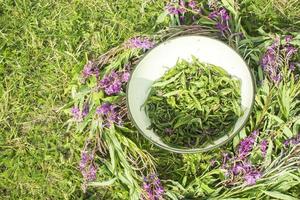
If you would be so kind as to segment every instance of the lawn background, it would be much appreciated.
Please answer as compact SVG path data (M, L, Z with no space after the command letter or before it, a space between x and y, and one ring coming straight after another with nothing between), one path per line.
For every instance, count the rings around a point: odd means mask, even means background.
M0 123L0 199L73 199L84 198L80 187L81 181L81 175L77 168L80 157L80 153L85 137L71 131L67 133L64 123L68 117L57 110L70 100L70 93L68 87L74 74L80 71L88 58L96 57L110 48L135 35L154 32L153 28L157 17L163 7L163 1L150 2L139 0L96 1L92 0L60 1L51 0L29 1L0 1ZM98 190L99 195L106 191Z

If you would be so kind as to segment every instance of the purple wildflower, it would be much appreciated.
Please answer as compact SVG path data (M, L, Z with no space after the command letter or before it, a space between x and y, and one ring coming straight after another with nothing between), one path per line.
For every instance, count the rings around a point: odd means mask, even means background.
M81 119L80 109L77 107L73 107L71 110L72 115L74 119L79 120Z
M233 185L239 183L239 182L243 182L249 185L255 184L257 180L261 177L261 173L255 165L252 165L248 158L248 156L252 150L259 132L258 130L255 130L247 137L242 140L239 145L237 155L233 157L231 157L227 154L223 155L223 162L222 167L225 171L225 175L227 179L226 183L229 185ZM265 142L262 142L261 147L263 147L261 151L265 151L267 147L266 146Z
M180 0L179 2L179 6L178 10L180 14L182 14L186 13L185 1L184 0Z
M284 142L284 146L287 147L289 147L291 145L295 145L300 143L300 132L298 135L289 139Z
M294 36L288 35L284 37L286 38L285 39L286 43L290 43L292 41L293 37Z
M83 120L83 119L89 112L89 105L86 103L85 103L82 110L75 106L71 109L71 113L73 117L76 121L80 121L79 122Z
M88 151L83 151L81 154L81 160L79 164L79 168L83 176L85 181L91 181L96 179L97 166L94 163L94 155L90 153L86 152Z
M142 37L144 38L140 37L136 37L131 39L127 42L127 46L128 48L137 49L141 49L145 50L150 49L154 47L154 42L149 39L150 38Z
M124 72L118 72L112 71L111 73L105 76L104 76L102 80L100 80L100 88L104 89L105 93L108 95L118 94L122 89L122 84L128 82L130 75L130 73L126 71Z
M186 4L184 0L179 0L179 2L173 1L167 4L165 8L167 12L171 15L176 15L180 14L184 15L187 11L186 7L185 3ZM189 2L188 6L192 8L193 9L197 8L196 7L196 2L192 0L192 1Z
M252 150L254 144L257 136L259 132L257 131L253 131L251 134L240 142L238 152L238 156L239 158L243 158L247 157Z
M225 21L224 22L229 20L230 18L228 13L226 9L222 8L221 8L219 12L220 18L223 20L221 21Z
M97 167L95 164L91 164L86 172L83 173L83 174L85 177L87 181L92 181L96 179Z
M218 29L222 32L220 33L224 33L230 29L228 24L230 17L226 9L222 8L219 9L214 11L210 13L208 17L213 20L217 22L216 27Z
M80 170L83 170L88 162L89 162L90 158L90 156L87 151L83 151L81 154L81 160L79 166Z
M220 30L222 32L224 32L229 29L228 28L227 24L222 23L218 22L216 25L216 28Z
M244 177L245 181L247 185L254 185L259 178L261 177L261 173L259 171L255 170L252 170L248 172Z
M275 40L272 45L268 47L265 53L262 58L261 63L261 65L263 69L274 83L277 84L282 80L281 68L280 67L282 62L280 58L283 57L285 58L285 62L289 65L291 71L293 71L295 66L293 64L289 64L293 57L298 51L298 49L291 44L290 43L291 39L292 41L292 36L286 36L285 38L285 42L286 42L284 45L280 45L280 38L276 36Z
M277 68L276 66L277 62L277 58L276 54L277 54L276 50L273 48L269 47L267 50L267 51L264 55L261 62L262 66L265 71L271 71L275 69L276 68Z
M291 62L289 65L289 69L290 71L294 71L296 69L296 65L295 62Z
M104 103L96 109L96 113L101 116L103 117L103 127L111 127L109 126L113 123L120 125L122 122L122 118L119 113L118 110L119 108L115 105L110 104L108 103Z
M214 11L212 12L207 16L211 19L217 19L219 15L219 12L218 11Z
M240 174L244 172L245 170L242 164L241 163L238 163L234 164L234 165L231 170L233 174L234 176L235 174L235 176Z
M289 44L290 45L286 45L284 49L286 53L287 59L289 59L294 56L297 52L299 50L295 47Z
M282 79L282 75L280 74L275 75L271 74L270 77L275 84L278 84Z
M96 109L96 113L98 114L102 114L105 115L109 113L112 109L112 105L108 103L105 103L103 104L99 107Z
M196 1L192 0L191 0L188 2L188 6L193 9L195 9L197 5L196 6Z
M279 38L276 38L274 42L271 46L268 47L266 52L263 56L261 62L262 67L263 69L269 76L272 81L277 84L280 82L281 78L281 76L279 72L279 56L278 52L280 47L279 40Z
M84 67L82 71L82 76L84 79L85 80L91 76L95 75L97 78L99 75L99 70L92 61L88 61L88 62Z
M242 160L241 160L236 157L230 159L228 164L222 166L224 167L221 167L227 171L225 171L225 175L228 179L228 180L227 184L232 185L237 183L238 182L243 182L247 184L247 185L251 185L255 183L261 176L261 174L259 170L253 165L243 158Z
M128 82L130 78L130 73L128 72L124 72L122 75L122 82Z
M266 140L262 140L262 142L260 144L260 148L263 156L265 157L268 146L268 141Z
M162 199L164 193L164 189L162 186L160 179L155 174L151 174L146 177L144 177L143 187L144 195L142 199L153 200L157 200Z
M174 4L170 3L168 3L165 8L168 12L170 15L178 15L179 13L178 7L177 9L176 6Z
M289 138L288 140L285 140L284 142L284 146L287 147L289 146L290 142Z

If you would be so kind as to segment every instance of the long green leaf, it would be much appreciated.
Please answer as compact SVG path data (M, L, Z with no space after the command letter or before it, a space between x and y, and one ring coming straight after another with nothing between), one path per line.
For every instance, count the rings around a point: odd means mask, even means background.
M271 197L272 197L283 200L299 200L299 199L289 195L285 194L275 191L263 191L265 194Z

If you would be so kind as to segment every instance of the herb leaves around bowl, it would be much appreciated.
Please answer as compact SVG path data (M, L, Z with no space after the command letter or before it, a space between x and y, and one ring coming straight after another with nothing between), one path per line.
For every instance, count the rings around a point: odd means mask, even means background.
M151 88L149 95L143 106L147 115L152 123L149 129L152 129L157 135L161 137L162 141L172 146L188 148L198 148L205 144L210 143L214 140L230 132L233 128L237 120L243 113L241 105L240 86L240 80L231 76L222 68L211 64L203 63L193 57L191 62L184 60L179 60L176 65L167 71L159 80L155 81Z

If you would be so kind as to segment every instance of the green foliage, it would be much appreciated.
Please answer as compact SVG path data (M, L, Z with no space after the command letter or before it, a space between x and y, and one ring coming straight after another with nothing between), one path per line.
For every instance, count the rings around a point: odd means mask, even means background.
M300 21L299 11L300 7L300 2L297 0L272 0L268 1L262 0L244 0L239 2L240 6L240 10L243 20L243 26L251 33L255 32L259 27L263 27L266 31L282 31L285 33L296 31L299 31Z
M242 114L240 91L240 81L230 76L226 71L219 67L210 64L202 63L194 57L192 61L180 60L174 67L170 69L158 80L153 84L148 98L145 102L145 107L146 113L151 121L151 128L160 136L162 140L168 144L180 147L198 148L211 142L221 136L231 131L236 121Z

